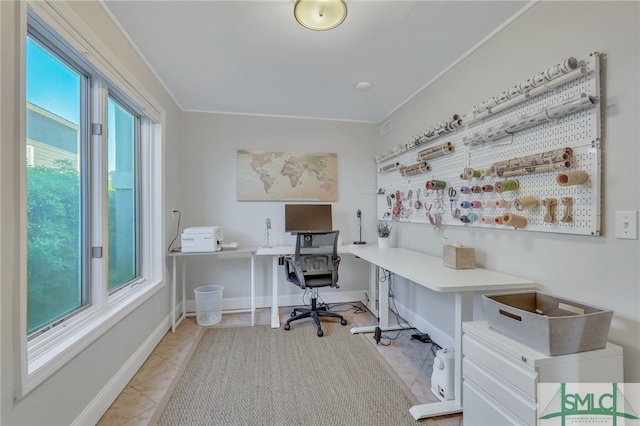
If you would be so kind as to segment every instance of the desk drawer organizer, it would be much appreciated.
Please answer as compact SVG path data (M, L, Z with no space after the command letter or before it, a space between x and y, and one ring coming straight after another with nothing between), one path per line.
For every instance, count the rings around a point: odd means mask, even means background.
M533 291L529 292L505 293L482 296L489 327L542 353L552 356L570 354L604 348L606 345L613 311L591 306L568 299L563 299L543 293Z

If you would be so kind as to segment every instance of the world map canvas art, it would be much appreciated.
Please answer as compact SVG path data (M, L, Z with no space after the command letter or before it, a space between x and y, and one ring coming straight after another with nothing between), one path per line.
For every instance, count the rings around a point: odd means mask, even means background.
M253 151L237 150L237 201L337 201L337 153L287 152Z

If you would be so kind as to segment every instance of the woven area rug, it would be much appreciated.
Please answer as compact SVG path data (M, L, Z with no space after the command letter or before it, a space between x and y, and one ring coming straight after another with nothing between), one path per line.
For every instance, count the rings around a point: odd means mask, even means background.
M165 425L416 425L408 409L419 402L362 335L351 335L348 326L342 326L338 323L323 322L324 337L318 338L313 327L300 325L289 331L262 326L210 329L205 332L164 410L157 424Z

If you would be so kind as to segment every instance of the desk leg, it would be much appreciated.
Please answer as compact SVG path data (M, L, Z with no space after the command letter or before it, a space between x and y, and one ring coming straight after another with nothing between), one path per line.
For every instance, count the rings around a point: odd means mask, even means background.
M181 283L182 287L182 312L179 318L176 318L176 308L177 276L177 257L174 256L173 259L172 281L171 290L171 315L172 333L175 333L176 328L182 321L186 316L186 303L185 299L186 291L186 281L185 283L186 276L185 269L184 260L182 260L182 279Z
M251 319L250 317L251 326L255 326L255 311L256 307L255 306L255 259L256 255L254 251L251 254Z
M462 390L462 324L466 321L470 321L473 317L473 292L458 292L455 296L455 370L454 389L455 399L453 400L436 403L412 406L410 412L416 420L424 418L454 413L462 412L463 407Z
M354 327L350 330L351 334L374 332L378 326L383 331L387 331L400 330L411 326L405 323L389 326L389 301L388 297L389 291L389 280L379 281L379 273L384 273L384 271L376 265L372 264L370 266L370 288L371 296L374 300L369 302L369 309L379 318L379 325L375 326ZM377 291L378 309L375 309L375 300L376 291ZM379 290L377 287L379 284Z
M175 333L176 325L175 309L176 297L176 269L177 261L175 255L172 260L173 263L172 268L171 296L170 301L171 307L170 305L171 319L172 329L172 333Z
M278 268L279 266L278 262L279 256L272 256L272 295L271 318L271 328L279 328L280 324L279 316L278 299Z

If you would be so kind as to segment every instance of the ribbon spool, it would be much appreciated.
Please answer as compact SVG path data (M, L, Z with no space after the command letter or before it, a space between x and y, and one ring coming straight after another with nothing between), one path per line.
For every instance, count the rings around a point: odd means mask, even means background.
M492 170L490 168L486 168L481 170L480 171L480 177L482 178L493 175L492 174Z
M494 187L495 191L499 193L507 191L513 191L518 189L519 188L519 184L517 180L506 180L502 182L496 182L496 183Z
M431 180L431 188L429 189L445 189L446 187L446 183L445 181L437 180Z
M527 220L525 217L509 213L508 213L503 216L503 224L509 226L511 226L515 228L524 228L527 224Z
M471 188L467 186L463 186L460 188L460 192L464 194L468 194L471 193Z
M467 215L462 215L460 218L461 222L466 223L470 223L471 221Z
M463 201L462 203L461 201L460 207L464 209L467 209L471 207L471 202L467 201Z
M495 206L495 202L491 200L486 200L482 202L482 207L487 208L493 208Z
M466 177L467 180L473 178L480 178L481 176L481 171L479 170L475 170L471 168L465 168L463 173Z
M481 222L485 224L494 224L495 222L495 217L489 216L484 216L481 218Z
M487 185L482 186L482 192L487 193L492 192L494 189L493 185L489 184L485 184Z
M482 208L482 202L476 200L471 202L471 208Z
M471 192L474 193L480 193L482 192L482 188L479 186L476 185L471 187Z
M532 196L525 196L514 200L514 205L517 210L520 211L534 208L538 206L538 201L536 197Z
M561 186L567 186L584 184L588 181L589 175L583 171L578 170L576 171L571 171L563 172L558 175L556 179L557 183Z
M505 200L498 200L495 202L495 206L498 208L507 208L510 206L510 202Z
M467 216L470 222L474 222L478 220L478 216L474 213L471 213L467 215Z
M494 222L499 225L503 224L503 216L498 216L494 218Z

